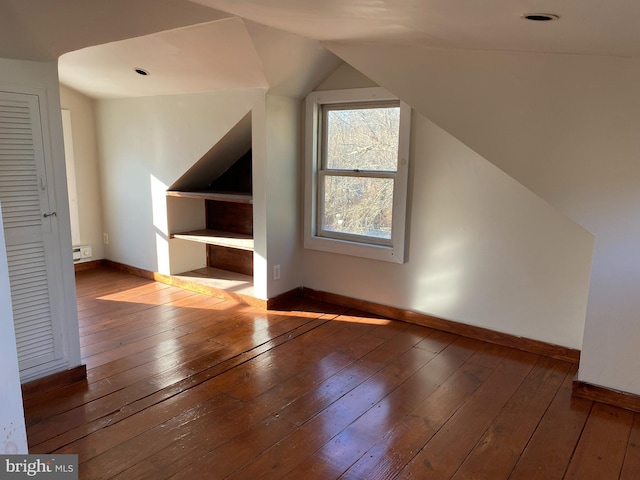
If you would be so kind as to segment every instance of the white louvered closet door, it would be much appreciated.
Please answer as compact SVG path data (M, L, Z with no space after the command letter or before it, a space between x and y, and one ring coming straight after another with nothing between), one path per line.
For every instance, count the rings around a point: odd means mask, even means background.
M0 92L0 203L3 213L13 312L20 369L22 371L56 360L63 356L60 329L54 320L51 290L56 285L52 282L51 245L53 216L50 207L47 185L47 176L38 95Z

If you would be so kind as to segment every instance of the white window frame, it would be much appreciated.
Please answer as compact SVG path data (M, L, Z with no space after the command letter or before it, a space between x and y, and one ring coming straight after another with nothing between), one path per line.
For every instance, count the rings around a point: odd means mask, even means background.
M397 263L405 263L405 243L408 175L409 165L411 108L385 89L378 87L369 88L312 92L306 99L305 110L305 213L304 248ZM397 171L390 175L394 180L391 241L356 235L345 235L338 232L321 231L318 215L323 178L321 152L322 105L357 104L370 107L380 102L381 106L391 101L400 102L400 120ZM389 172L381 172L382 176L389 178Z

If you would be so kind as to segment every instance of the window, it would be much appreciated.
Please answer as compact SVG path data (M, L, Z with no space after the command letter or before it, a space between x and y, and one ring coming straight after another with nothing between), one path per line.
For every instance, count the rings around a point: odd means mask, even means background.
M410 116L410 108L380 87L350 90L315 92L307 97L306 106L306 190L305 247L320 250L400 263L404 263L404 255Z

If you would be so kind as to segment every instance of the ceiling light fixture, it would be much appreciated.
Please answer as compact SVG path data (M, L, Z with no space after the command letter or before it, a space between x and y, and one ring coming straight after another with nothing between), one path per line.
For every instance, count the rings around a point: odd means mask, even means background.
M150 76L150 74L147 70L137 67L133 69L135 72L142 76Z
M541 13L528 13L522 15L521 18L527 20L538 22L555 21L559 19L559 16L555 14Z

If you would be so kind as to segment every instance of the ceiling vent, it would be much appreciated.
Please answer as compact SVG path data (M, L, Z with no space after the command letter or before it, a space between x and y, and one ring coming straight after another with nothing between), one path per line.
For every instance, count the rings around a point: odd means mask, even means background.
M528 13L522 15L521 18L527 20L531 21L540 22L555 21L559 19L558 15L546 13Z

